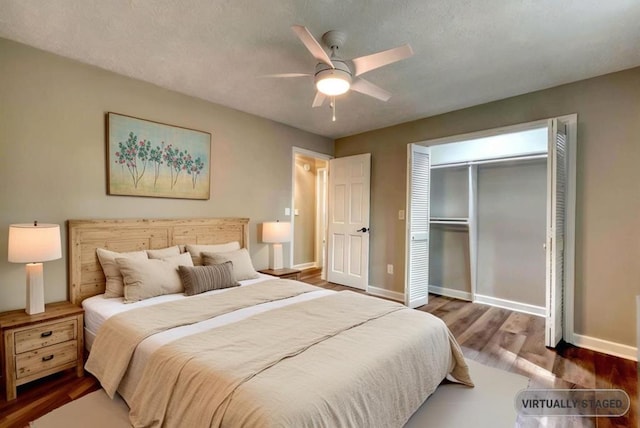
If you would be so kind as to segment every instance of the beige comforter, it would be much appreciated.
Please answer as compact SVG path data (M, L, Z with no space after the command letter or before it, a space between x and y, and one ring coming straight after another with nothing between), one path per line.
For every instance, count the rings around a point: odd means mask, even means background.
M132 402L130 417L134 426L242 427L401 427L449 372L462 383L472 385L465 362L459 347L442 321L428 314L406 308L399 304L348 292L342 292L262 313L238 322L186 337L160 348L150 359Z
M319 289L307 284L286 280L273 280L268 282L240 287L221 294L200 296L194 296L189 298L131 310L111 317L101 326L84 369L96 376L109 396L113 397L129 365L132 355L141 341L152 335L176 327L192 324L240 309L264 303L288 298Z

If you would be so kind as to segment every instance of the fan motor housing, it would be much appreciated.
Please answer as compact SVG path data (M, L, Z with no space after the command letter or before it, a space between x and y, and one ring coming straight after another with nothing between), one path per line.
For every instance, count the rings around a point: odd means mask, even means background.
M348 66L345 61L339 59L331 58L332 62L336 69L331 68L329 65L322 62L319 62L316 66L315 70L315 74L316 78L324 72L327 71L334 71L343 73L349 76L349 79L351 79L352 74Z

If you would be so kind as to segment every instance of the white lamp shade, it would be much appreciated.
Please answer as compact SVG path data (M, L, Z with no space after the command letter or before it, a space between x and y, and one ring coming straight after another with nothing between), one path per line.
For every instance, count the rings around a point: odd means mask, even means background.
M263 222L262 238L263 242L268 243L281 243L290 241L291 231L291 224L288 222Z
M8 249L8 261L15 263L33 263L53 260L61 258L61 238L59 225L55 224L13 224L9 226Z

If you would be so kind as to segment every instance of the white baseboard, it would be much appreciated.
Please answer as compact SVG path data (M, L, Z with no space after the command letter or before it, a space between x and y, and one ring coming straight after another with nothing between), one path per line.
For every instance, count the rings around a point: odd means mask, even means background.
M483 295L475 294L475 303L480 303L502 308L520 312L543 317L546 317L546 308L529 304Z
M383 297L400 302L404 303L404 294L397 292L369 285L368 284L367 291L368 293L376 296Z
M576 346L611 355L635 361L638 361L638 352L637 348L631 346L608 341L606 340L578 334L574 333L573 336L573 344Z
M429 284L428 289L430 293L437 294L442 296L454 298L462 300L471 301L471 293L459 290L430 285Z
M305 263L294 265L292 267L293 269L297 269L301 270L309 268L313 268L317 267L315 262L307 262L309 263Z

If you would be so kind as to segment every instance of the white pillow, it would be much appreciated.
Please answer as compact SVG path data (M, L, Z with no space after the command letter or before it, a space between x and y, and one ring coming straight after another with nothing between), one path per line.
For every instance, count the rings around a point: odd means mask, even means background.
M146 260L148 257L145 251L124 252L120 253L100 248L97 248L96 252L104 274L106 279L106 283L104 297L109 298L122 297L124 293L123 279L119 268L116 262L116 258L129 258L141 260Z
M149 259L163 259L169 257L176 256L181 254L180 247L176 245L176 246L169 247L161 249L146 250Z
M259 275L254 268L249 254L246 248L228 252L218 252L214 253L206 252L202 252L202 258L205 265L221 264L227 261L231 261L233 265L233 271L235 280L238 281L250 279L255 279L259 277Z
M228 252L237 250L241 249L239 241L233 241L223 244L199 244L195 245L189 244L186 245L186 251L190 253L193 259L194 265L198 266L203 264L202 259L201 253L205 252L212 253Z
M124 283L124 302L128 303L166 294L180 293L184 291L180 277L178 273L178 266L193 266L191 256L187 253L163 259L152 259L142 260L127 258L117 258L116 261L122 274Z

